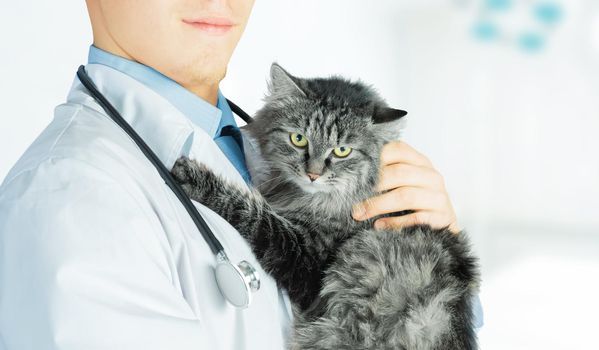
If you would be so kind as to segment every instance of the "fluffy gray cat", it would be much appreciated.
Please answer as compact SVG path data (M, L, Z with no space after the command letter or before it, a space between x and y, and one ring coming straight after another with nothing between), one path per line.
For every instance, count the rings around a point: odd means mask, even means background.
M477 349L471 302L479 287L478 259L472 254L465 232L454 234L447 227L438 229L422 224L398 230L373 230L373 219L359 222L350 217L352 205L373 196L379 173L379 157L384 144L399 137L399 124L405 112L388 106L372 87L337 76L325 78L297 78L273 62L265 105L257 113L253 122L244 127L244 133L257 142L263 162L251 172L256 187L248 190L235 185L216 175L205 166L187 158L177 160L172 173L191 198L207 206L224 218L248 241L262 267L287 291L294 306L295 319L290 349Z

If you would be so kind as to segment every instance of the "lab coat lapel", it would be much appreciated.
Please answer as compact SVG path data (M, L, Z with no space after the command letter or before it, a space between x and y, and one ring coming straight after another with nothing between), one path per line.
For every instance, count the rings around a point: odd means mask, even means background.
M194 124L174 106L161 96L135 79L112 68L98 64L87 64L86 71L98 89L119 112L125 121L138 133L167 168L171 170L175 162L183 153L183 147L189 138L193 139L189 157L193 159L199 159L215 172L221 175L242 187L248 186L236 169L209 135L202 129ZM105 114L104 110L89 94L76 77L67 99L68 102L82 104L99 112Z

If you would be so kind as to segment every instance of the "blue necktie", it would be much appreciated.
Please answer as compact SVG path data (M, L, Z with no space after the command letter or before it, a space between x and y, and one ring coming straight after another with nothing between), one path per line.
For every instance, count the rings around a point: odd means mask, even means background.
M251 178L246 165L243 150L243 142L241 133L238 127L231 125L226 125L221 130L220 134L214 140L223 152L235 167L243 178L246 183L250 185Z

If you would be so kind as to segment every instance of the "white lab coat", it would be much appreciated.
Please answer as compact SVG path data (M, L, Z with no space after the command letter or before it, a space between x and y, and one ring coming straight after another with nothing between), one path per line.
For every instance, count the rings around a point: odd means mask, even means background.
M215 257L182 205L128 135L111 120L75 78L66 103L56 107L54 119L28 149L11 170L0 188L0 350L141 349L145 350L256 349L284 349L292 317L288 297L260 267L248 245L234 228L208 208L194 202L224 247L231 261L248 260L257 270L261 278L261 286L248 309L236 309L225 301L218 289L214 276ZM155 152L167 168L171 169L189 135L193 137L190 156L201 161L240 186L246 186L242 178L210 137L163 98L131 77L104 65L88 64L85 68L97 86Z

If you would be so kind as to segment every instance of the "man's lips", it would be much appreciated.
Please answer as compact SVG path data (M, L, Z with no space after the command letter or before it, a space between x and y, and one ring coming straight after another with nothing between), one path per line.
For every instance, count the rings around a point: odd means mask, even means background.
M193 27L201 30L208 33L215 34L223 34L229 31L235 24L227 18L219 17L204 17L206 18L189 19L191 20L184 19L183 22Z

